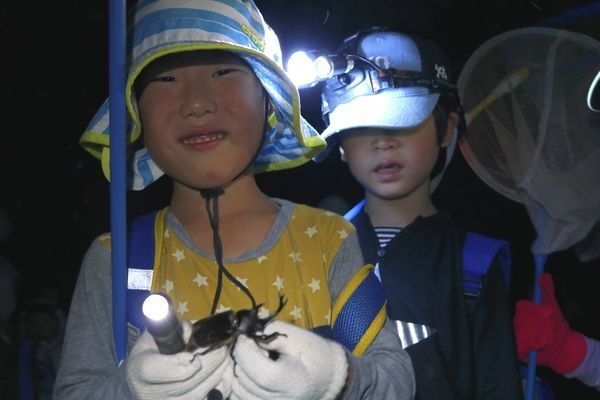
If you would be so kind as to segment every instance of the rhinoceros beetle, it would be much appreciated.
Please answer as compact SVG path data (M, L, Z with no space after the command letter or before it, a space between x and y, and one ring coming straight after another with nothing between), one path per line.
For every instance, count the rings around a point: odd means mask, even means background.
M259 318L258 311L262 304L260 304L251 309L240 310L236 312L232 311L228 311L216 314L196 321L193 325L192 334L185 347L186 351L193 351L197 349L206 347L207 349L199 354L205 354L219 347L226 345L230 346L230 351L232 352L237 338L240 334L244 334L258 342L265 343L269 343L277 337L283 335L276 332L268 335L257 333L263 331L267 324L276 317L286 304L285 298L279 294L279 305L277 310L265 318ZM270 352L268 357L275 359L279 356L274 352Z

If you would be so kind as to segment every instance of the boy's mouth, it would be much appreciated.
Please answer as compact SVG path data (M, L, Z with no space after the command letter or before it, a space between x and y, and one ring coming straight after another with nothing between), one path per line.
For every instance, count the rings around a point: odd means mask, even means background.
M374 171L376 173L388 172L399 171L403 169L403 165L399 163L391 161L387 161L379 163L375 166Z
M204 143L221 140L225 137L223 133L212 133L210 134L202 134L190 136L181 139L182 144L193 144Z

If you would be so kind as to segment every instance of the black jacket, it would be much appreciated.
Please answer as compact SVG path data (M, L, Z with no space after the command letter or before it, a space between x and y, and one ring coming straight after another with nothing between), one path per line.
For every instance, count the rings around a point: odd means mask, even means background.
M390 319L414 324L425 332L425 338L412 344L405 343L414 365L417 387L416 400L516 400L524 398L519 373L508 293L500 264L495 260L482 280L481 291L477 297L470 299L464 296L462 273L462 250L466 232L455 224L446 213L441 213L425 218L419 217L392 239L384 249L380 249L376 234L367 214L362 210L351 220L357 228L360 243L366 262L379 265L380 276L388 298L387 312Z

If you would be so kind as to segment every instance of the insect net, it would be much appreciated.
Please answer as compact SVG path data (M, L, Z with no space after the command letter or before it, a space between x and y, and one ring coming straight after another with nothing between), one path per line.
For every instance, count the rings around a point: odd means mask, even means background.
M477 49L464 66L458 81L459 92L467 117L468 130L460 141L459 146L468 164L485 183L501 194L524 205L538 235L531 247L532 254L547 254L573 246L580 260L587 261L600 256L600 113L591 111L587 106L586 99L588 88L600 68L600 42L582 34L553 28L532 27L509 31L490 39Z

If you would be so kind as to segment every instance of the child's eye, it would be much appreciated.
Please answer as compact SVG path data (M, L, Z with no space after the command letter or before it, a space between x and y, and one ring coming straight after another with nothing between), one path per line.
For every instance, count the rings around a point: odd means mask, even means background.
M151 81L156 82L170 82L175 81L175 78L173 76L165 75L161 75L163 76L158 76L152 79L151 80Z
M221 69L220 69L215 72L214 71L214 76L222 76L227 75L234 72L238 71L237 69L233 68L223 68Z

